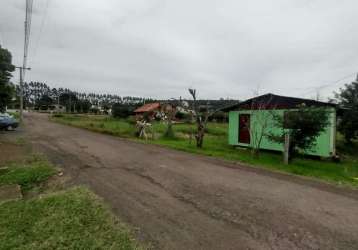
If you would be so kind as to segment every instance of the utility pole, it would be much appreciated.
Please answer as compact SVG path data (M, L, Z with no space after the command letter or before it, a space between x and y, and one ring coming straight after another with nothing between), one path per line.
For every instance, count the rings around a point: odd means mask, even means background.
M23 121L23 86L25 74L25 70L32 70L25 65L27 65L27 61L28 49L30 35L31 21L32 11L33 1L31 0L26 0L26 9L25 13L24 30L24 49L23 62L22 67L17 67L20 71L20 123L24 122Z
M18 68L20 73L20 94L19 92L20 98L20 123L24 122L23 121L23 106L24 108L23 101L23 75L25 70L31 70L31 68L29 68L17 66L16 68Z

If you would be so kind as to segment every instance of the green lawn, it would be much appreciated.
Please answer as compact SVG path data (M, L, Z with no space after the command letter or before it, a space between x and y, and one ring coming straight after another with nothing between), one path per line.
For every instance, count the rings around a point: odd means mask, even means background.
M0 205L0 249L21 249L26 250L59 249L136 249L135 243L132 239L128 230L115 219L101 201L95 195L84 188L74 188L69 190L48 194L28 200L15 201L4 203Z
M227 140L227 124L211 123L208 126L208 130L204 142L204 147L201 149L196 148L194 139L190 144L189 137L190 131L195 130L195 126L188 124L178 124L173 127L176 134L176 139L166 139L161 136L165 130L165 124L159 123L153 123L153 129L156 135L156 139L142 142L161 145L183 151L211 156L237 162L241 162L261 167L299 175L307 176L338 184L343 184L358 187L358 143L348 147L344 145L340 138L337 147L342 158L341 163L335 163L328 160L315 160L302 157L294 159L290 165L284 165L282 162L282 156L280 153L266 152L261 152L259 159L252 156L250 150L229 146ZM135 138L135 126L127 120L115 119L107 116L81 115L63 115L63 116L50 118L54 121L69 125L88 129L94 131L139 140Z

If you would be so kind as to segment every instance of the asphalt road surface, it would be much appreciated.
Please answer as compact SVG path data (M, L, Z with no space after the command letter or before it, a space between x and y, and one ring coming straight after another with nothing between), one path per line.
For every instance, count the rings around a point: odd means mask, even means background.
M336 187L302 178L235 164L151 145L146 145L50 122L45 114L26 114L26 133L35 149L47 154L51 161L62 166L66 175L71 176L72 183L88 185L93 191L105 199L118 217L134 229L139 240L150 244L155 249L345 249L358 249L358 191Z

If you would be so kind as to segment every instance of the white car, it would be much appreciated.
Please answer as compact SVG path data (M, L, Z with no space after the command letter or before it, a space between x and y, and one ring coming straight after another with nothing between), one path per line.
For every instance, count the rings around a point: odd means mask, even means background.
M13 116L7 113L0 113L0 129L12 130L16 128L19 124Z

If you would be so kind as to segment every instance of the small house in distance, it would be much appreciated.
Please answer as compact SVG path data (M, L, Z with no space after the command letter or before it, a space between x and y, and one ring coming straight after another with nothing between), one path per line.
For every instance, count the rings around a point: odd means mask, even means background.
M263 120L266 121L266 126L262 140L260 145L260 149L279 151L284 151L284 145L280 143L271 141L265 134L274 133L282 128L275 127L274 115L284 116L286 112L293 111L300 105L305 105L309 107L316 107L325 108L330 114L330 122L326 129L317 137L315 145L308 151L303 153L311 155L326 157L334 156L336 153L335 145L336 137L336 105L334 104L311 100L298 98L281 96L272 94L266 94L245 101L226 108L225 110L229 112L229 131L228 136L230 146L231 145L246 147L252 147L254 138L250 138L256 133L261 133L262 129L261 125Z
M142 106L134 110L134 112L137 118L139 117L143 117L145 114L149 116L147 117L154 118L157 112L160 112L161 106L162 105L158 102L153 102L155 103L149 103L145 104Z
M134 110L135 115L137 119L141 119L145 117L151 120L156 118L157 119L162 119L164 118L166 113L170 112L174 109L177 108L168 102L155 102L153 103L148 103Z

